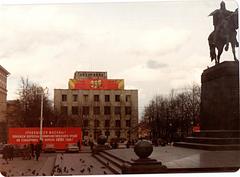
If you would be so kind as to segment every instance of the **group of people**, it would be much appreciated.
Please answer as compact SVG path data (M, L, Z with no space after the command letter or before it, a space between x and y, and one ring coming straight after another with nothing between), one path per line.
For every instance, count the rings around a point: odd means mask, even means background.
M24 145L23 155L23 159L27 159L30 160L32 158L37 160L37 162L40 156L40 154L42 150L42 145L41 141L39 142L34 145L33 143L26 145Z
M39 160L40 154L42 150L42 145L41 141L35 144L32 143L24 145L23 148L14 148L14 146L10 144L5 144L3 148L3 159L5 160L6 164L8 164L8 160L13 160L14 155L18 156L22 156L23 160L29 160L33 158L34 159Z

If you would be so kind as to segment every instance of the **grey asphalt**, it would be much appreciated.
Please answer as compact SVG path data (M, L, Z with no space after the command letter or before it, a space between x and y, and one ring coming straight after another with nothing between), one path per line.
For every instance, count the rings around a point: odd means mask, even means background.
M151 154L150 158L156 159L161 162L169 168L214 168L235 167L240 167L240 151L210 151L194 149L186 148L171 146L166 146L162 147L161 146L157 147L154 147L153 153ZM133 148L129 148L131 149L121 149L111 150L107 151L127 161L131 161L133 159L138 159L138 158L135 154Z
M54 175L62 175L66 176L71 175L98 175L113 174L113 173L92 156L91 153L65 153L63 154L58 154L56 159L55 166L57 167L54 173Z
M42 176L47 175L47 176L54 175L62 175L66 176L71 175L98 175L113 174L110 170L105 167L98 161L89 153L89 147L82 147L86 149L79 153L42 153L40 157L39 161L31 160L23 160L19 157L14 159L13 161L9 161L9 164L5 164L3 159L0 156L0 172L4 171L10 176L34 176L38 175ZM161 162L169 168L210 168L223 167L221 168L230 167L240 167L240 151L210 151L193 149L178 147L170 146L160 147L154 147L154 150L150 157L151 158L156 159ZM126 161L130 161L138 158L135 154L133 148L127 149L120 149L108 150L108 152L125 160Z
M56 154L46 154L42 153L39 159L39 161L33 160L35 159L28 160L24 160L20 157L16 157L11 161L7 164L4 162L6 161L1 158L0 159L0 171L6 173L6 175L11 176L34 176L38 175L42 176L46 175L50 175L53 167L55 163Z

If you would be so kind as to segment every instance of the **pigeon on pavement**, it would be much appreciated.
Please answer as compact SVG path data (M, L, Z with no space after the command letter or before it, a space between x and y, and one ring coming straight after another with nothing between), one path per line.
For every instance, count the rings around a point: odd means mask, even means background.
M89 173L91 172L91 168L89 166L87 169Z
M36 170L34 170L33 169L32 174L35 175Z

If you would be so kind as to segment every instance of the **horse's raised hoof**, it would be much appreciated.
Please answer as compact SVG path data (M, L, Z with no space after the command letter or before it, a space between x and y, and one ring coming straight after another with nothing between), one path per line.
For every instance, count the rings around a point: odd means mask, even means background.
M239 42L236 42L236 47L239 47Z

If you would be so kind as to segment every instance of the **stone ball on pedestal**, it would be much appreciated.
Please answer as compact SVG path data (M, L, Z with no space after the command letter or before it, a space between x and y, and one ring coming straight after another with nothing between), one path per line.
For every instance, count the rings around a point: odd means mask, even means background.
M104 145L106 143L107 139L108 138L104 135L100 135L97 140L97 143L100 145Z
M134 147L134 151L139 158L141 159L148 158L151 154L153 151L153 147L150 141L146 140L142 140L138 141Z

